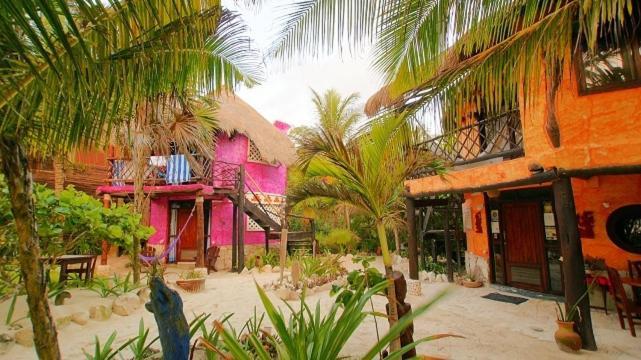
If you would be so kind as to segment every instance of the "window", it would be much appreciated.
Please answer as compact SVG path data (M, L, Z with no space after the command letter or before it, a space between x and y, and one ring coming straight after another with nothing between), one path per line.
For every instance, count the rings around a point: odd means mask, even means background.
M634 253L641 254L641 204L620 207L611 213L607 220L606 227L608 235L615 244L626 251Z
M260 152L260 151L256 145L252 140L249 140L248 159L248 161L261 162L266 162L263 158Z
M579 70L580 91L584 94L641 85L641 32L639 28L639 8L633 10L635 16L627 16L626 25L622 27L617 23L602 25L599 30L599 38L594 49L588 49L586 42L582 41L579 59L580 63Z

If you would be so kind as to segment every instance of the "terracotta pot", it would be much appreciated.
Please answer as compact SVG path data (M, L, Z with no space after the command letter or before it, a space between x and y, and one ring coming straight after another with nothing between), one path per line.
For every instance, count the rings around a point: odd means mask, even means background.
M483 286L483 282L481 281L463 280L462 283L463 286L469 288L478 288L482 286Z
M198 292L202 290L204 287L205 281L204 277L199 279L182 279L176 280L176 284L183 289L189 292Z
M565 322L557 320L558 329L555 333L554 336L557 346L563 351L573 353L579 352L582 347L582 343L580 335L574 331L574 322Z

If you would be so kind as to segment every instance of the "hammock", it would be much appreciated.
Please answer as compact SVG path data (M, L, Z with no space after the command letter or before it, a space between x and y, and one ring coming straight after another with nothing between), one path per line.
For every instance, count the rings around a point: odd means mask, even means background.
M194 206L191 211L189 216L180 230L176 237L169 245L160 255L152 256L145 256L139 253L139 258L143 261L148 265L157 262L161 259L167 256L175 247L179 241L183 233L193 216L196 207Z

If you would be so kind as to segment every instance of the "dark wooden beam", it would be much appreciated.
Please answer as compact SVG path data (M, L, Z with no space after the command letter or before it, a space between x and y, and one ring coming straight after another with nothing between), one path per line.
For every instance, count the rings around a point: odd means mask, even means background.
M448 206L445 211L444 222L444 231L445 249L447 265L447 274L448 282L453 282L454 280L453 276L452 257L450 234L450 211L452 210Z
M196 267L200 268L205 266L205 256L204 252L205 244L204 236L205 238L204 219L204 199L202 193L198 193L196 197L195 203L196 211L196 231L197 229L196 238L197 255L196 258Z
M585 279L585 269L580 236L578 228L572 185L570 177L562 177L553 182L554 203L559 232L558 237L560 244L563 259L562 263L564 279L565 305L567 310L583 297L579 304L580 315L576 320L577 328L581 336L584 349L596 351L597 347L592 327L589 296L583 296L587 291Z
M312 245L312 250L313 256L316 256L318 251L318 246L315 234L316 234L316 225L314 219L311 219L310 222L311 235Z
M231 253L232 259L232 271L238 271L237 262L237 257L238 251L237 247L238 241L238 223L237 225L238 217L238 209L235 201L234 200L232 211L232 255Z
M237 256L237 269L240 273L244 268L244 256L245 258L244 249L245 227L245 208L244 210L245 202L245 168L242 163L239 167L239 181L237 203L238 208L237 219L238 233Z
M620 166L609 166L592 168L570 169L568 170L564 169L560 169L557 171L559 176L570 177L585 178L589 178L595 176L622 175L637 174L641 174L641 165L622 165Z
M267 227L265 229L264 227L265 243L265 253L267 254L269 251L269 245L270 229L271 228Z
M405 197L406 210L406 219L408 235L408 247L409 269L409 277L414 280L418 280L418 255L417 236L416 219L415 204L415 200L409 197Z

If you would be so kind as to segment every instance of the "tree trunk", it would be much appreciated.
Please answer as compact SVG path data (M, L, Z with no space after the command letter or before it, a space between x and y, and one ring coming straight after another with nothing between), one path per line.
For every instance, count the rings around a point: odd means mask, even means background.
M54 192L57 194L64 190L65 184L65 155L57 152L53 157L54 182Z
M390 311L388 320L390 328L398 321L397 302L394 282L392 265L393 265L388 246L386 233L382 221L378 220L376 224L385 270L386 277L388 281L387 294L388 302ZM400 338L395 338L390 345L390 353L400 349Z
M143 214L145 207L144 178L146 164L145 153L145 146L142 140L142 135L136 131L134 135L132 158L132 163L134 170L134 211L139 214ZM140 281L140 262L139 258L140 248L140 239L134 236L131 251L131 259L132 263L133 279L137 285Z
M398 255L400 255L401 245L400 236L399 238L398 229L395 227L392 229L395 242L395 253Z
M18 240L18 259L20 266L22 279L27 295L27 302L33 330L35 347L39 358L47 360L61 358L57 337L57 332L52 318L47 300L42 264L40 260L40 251L39 240L36 229L32 191L32 178L26 156L18 141L4 138L0 140L0 155L2 159L2 170L6 178L10 196L12 211L15 221Z

